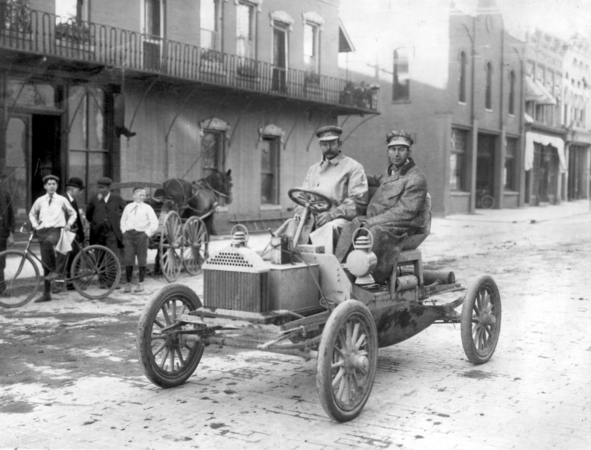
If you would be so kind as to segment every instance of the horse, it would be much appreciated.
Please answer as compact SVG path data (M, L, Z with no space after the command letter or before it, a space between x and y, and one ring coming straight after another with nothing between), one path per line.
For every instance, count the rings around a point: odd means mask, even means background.
M203 221L209 234L213 235L217 234L215 228L213 217L216 208L223 198L224 205L232 202L232 185L231 168L226 172L213 170L211 174L204 178L194 182L190 182L179 178L174 178L167 180L163 183L163 187L165 194L165 200L174 204L178 210L182 219L186 219L192 216L199 216Z

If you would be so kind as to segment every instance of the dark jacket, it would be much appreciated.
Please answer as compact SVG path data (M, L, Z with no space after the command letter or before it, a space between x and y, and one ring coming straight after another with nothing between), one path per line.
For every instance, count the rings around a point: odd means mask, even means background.
M0 238L6 239L11 232L14 233L15 224L15 220L14 213L11 200L11 196L6 192L0 190Z
M81 245L85 239L85 235L82 221L76 199L71 200L66 192L65 196L70 202L71 205L76 212L77 216L75 223L76 231L76 239Z
M360 216L356 218L342 230L336 252L337 257L341 259L348 251L354 231L363 223L371 232L373 236L373 242L372 251L376 254L378 261L372 274L376 282L381 284L385 283L395 266L405 240L409 236L418 232L428 233L430 218L430 202L427 198L427 183L425 175L415 164L411 158L400 170L396 172L391 165L386 174L377 176L367 176L371 195L372 187L378 186L370 200L367 209L366 216Z
M127 203L117 194L111 192L107 203L98 199L98 194L94 194L87 205L86 212L87 219L90 223L90 237L89 242L92 245L98 242L100 237L105 235L112 230L116 236L122 248L123 244L122 235L120 227L120 222L123 210Z
M382 224L394 224L401 229L408 229L420 225L416 222L424 205L427 192L427 183L425 175L415 164L410 157L408 163L398 171L394 171L391 165L386 174L368 178L374 178L370 181L377 183L379 187L371 199L366 214L368 218L367 223L370 226Z

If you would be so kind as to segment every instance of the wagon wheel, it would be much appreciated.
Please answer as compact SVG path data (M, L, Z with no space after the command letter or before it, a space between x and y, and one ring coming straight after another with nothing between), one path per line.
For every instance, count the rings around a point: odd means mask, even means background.
M461 318L461 334L463 347L468 360L475 364L481 364L487 362L493 355L499 338L501 325L502 311L500 294L497 285L489 275L482 275L469 284L463 303Z
M374 382L377 364L377 332L374 320L368 308L361 302L354 300L348 300L338 305L330 316L324 328L318 354L317 373L316 380L320 401L326 413L333 418L342 422L351 420L358 416L368 399Z
M162 234L159 245L160 259L161 269L164 276L168 282L174 282L178 277L181 269L182 223L179 215L176 211L171 211L165 217L162 229Z
M184 245L182 253L182 262L187 272L191 275L197 275L200 271L202 265L208 257L209 236L205 224L199 217L194 216L189 218L183 226L183 231Z
M166 286L152 295L140 318L136 334L136 343L138 354L138 359L144 373L149 380L156 385L165 388L175 387L184 383L195 371L203 354L204 346L201 342L183 340L179 331L188 327L194 328L193 324L180 327L170 327L178 323L179 315L201 308L201 302L195 292L185 285L172 284Z

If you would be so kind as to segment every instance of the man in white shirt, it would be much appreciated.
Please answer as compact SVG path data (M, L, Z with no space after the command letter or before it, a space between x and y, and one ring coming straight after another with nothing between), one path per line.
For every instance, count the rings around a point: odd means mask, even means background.
M51 299L51 282L57 279L55 246L59 241L62 229L69 231L76 220L77 213L66 198L56 193L59 182L59 177L52 175L46 175L43 179L43 184L46 191L46 195L39 197L34 203L29 215L29 219L40 244L41 259L44 265L44 273L45 277L43 294L35 300L36 303L50 301Z
M158 226L158 219L152 207L144 202L146 195L145 187L136 187L133 191L134 202L127 205L122 214L120 227L123 234L124 252L124 263L127 283L124 290L125 294L131 292L131 282L136 255L138 262L139 269L138 284L134 292L142 292L144 289L144 282L147 263L147 255L149 239L157 230Z

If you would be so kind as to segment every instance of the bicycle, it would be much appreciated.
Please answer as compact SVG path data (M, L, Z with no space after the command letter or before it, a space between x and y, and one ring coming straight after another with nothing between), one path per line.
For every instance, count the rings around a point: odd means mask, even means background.
M77 241L72 242L79 250L72 263L70 277L62 276L55 282L63 282L65 287L70 282L77 292L88 299L102 299L112 293L118 285L121 277L121 269L119 261L115 254L109 249L100 245L93 245L83 248ZM5 263L4 276L4 283L0 282L0 306L7 308L15 308L23 306L32 300L37 293L43 277L40 272L40 266L48 268L30 248L34 235L32 230L24 250L8 249L0 253L0 260L4 259ZM24 225L19 231L23 232Z
M476 205L477 208L490 209L494 208L496 202L493 196L489 195L487 189L480 189L482 190L477 190Z

